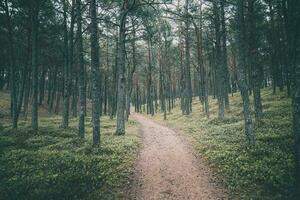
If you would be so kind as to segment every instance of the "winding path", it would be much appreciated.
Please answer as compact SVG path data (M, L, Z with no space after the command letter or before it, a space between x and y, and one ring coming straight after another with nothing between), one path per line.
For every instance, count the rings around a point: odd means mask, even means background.
M180 136L171 129L145 117L139 114L133 114L133 118L140 124L141 135L142 139L142 146L137 161L135 172L135 178L132 195L134 196L133 199L143 200L176 199L180 200L189 199L193 200L220 199L228 199L224 194L223 190L216 186L208 169L203 163L193 155L189 142Z

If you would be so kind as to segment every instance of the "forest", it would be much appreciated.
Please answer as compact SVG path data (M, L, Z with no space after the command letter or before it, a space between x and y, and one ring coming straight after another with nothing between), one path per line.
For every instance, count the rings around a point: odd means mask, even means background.
M220 199L300 199L300 0L0 0L0 199Z

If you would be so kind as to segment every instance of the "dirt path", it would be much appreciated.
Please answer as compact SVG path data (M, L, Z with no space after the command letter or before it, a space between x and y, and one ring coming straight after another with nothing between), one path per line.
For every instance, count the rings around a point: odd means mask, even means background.
M208 168L202 164L192 153L188 142L183 139L172 130L139 114L134 114L133 116L136 121L140 123L142 138L142 145L137 162L133 193L133 199L153 200L162 199L195 199L199 200L214 199L227 199L223 192L212 181Z

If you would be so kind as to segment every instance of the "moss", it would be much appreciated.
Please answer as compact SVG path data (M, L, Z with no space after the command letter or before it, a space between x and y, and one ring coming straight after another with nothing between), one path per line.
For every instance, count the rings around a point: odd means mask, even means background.
M242 199L296 199L294 191L294 179L293 174L294 170L292 129L291 102L284 92L273 95L271 89L263 89L262 96L264 112L264 118L260 124L255 124L255 128L257 143L254 148L247 147L244 134L244 124L242 110L242 102L238 93L234 94L230 99L230 111L227 111L224 120L218 120L217 115L218 109L216 99L209 99L211 116L208 120L203 113L201 105L197 100L193 100L193 113L189 116L182 115L179 104L168 116L166 123L181 130L185 134L192 138L196 152L207 160L216 172L220 179L232 194L236 194ZM163 115L156 115L154 119L163 121Z

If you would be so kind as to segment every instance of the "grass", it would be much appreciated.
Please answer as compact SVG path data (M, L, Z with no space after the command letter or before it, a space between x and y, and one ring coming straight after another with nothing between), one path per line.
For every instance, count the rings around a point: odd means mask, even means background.
M135 158L138 146L137 127L134 121L130 120L127 124L127 133L123 136L112 136L115 129L115 121L105 117L101 117L101 146L92 146L92 130L91 119L87 117L86 124L86 139L80 139L77 135L77 119L70 120L70 128L66 129L60 128L62 120L60 116L53 116L51 117L44 117L39 119L39 129L38 133L33 132L30 126L30 120L26 121L21 119L17 130L12 129L10 123L7 119L1 118L2 123L0 131L0 199L121 199L126 197L130 182L131 171ZM0 103L2 110L5 106L1 98Z
M210 109L211 115L208 120L203 113L202 108L198 100L193 100L193 112L188 116L182 114L179 105L167 115L167 124L178 129L183 133L191 137L197 154L205 158L217 174L220 180L229 190L232 194L237 196L241 199L296 199L294 188L295 181L293 176L294 168L291 102L284 92L273 95L271 89L265 89L261 91L264 111L264 117L260 125L255 124L255 130L257 142L255 148L249 148L246 144L244 132L244 126L242 108L242 103L239 93L235 94L230 99L230 111L227 112L224 121L217 118L218 107L215 99L210 99ZM154 119L163 121L163 114L154 115Z

